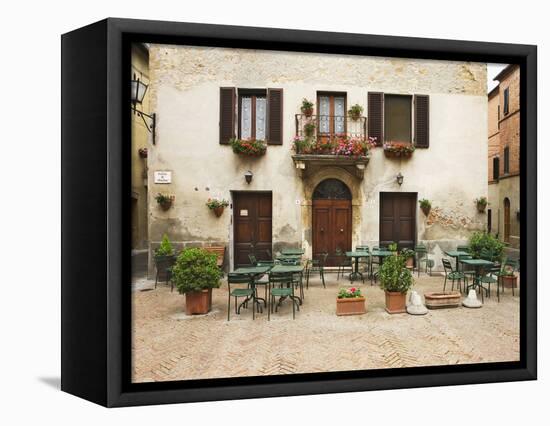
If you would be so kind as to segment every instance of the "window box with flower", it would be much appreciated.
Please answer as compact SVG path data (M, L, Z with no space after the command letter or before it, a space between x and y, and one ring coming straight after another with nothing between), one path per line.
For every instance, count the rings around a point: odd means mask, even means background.
M366 313L366 308L365 304L366 298L362 294L359 288L355 287L351 287L349 288L342 288L339 292L336 301L336 313L338 316L351 315L360 315Z
M230 142L232 149L235 154L253 157L257 157L262 156L266 153L267 144L264 140L248 139L241 139L235 138L230 140Z
M398 141L386 141L383 145L384 152L386 157L391 158L410 158L415 151L415 147L412 143L408 142Z

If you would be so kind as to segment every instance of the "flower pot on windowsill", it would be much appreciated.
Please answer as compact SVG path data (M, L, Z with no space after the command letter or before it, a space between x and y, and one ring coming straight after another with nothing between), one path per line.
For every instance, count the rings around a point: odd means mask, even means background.
M503 284L505 288L517 288L517 276L515 275L504 275L503 277L502 275Z
M215 207L212 209L217 217L219 217L223 214L224 210L224 206L218 206L220 207Z
M406 293L385 291L386 311L391 314L404 313L406 312Z
M204 289L200 291L189 292L185 294L186 301L185 306L185 311L187 315L203 314L207 314L211 310L212 298L212 289L211 288L207 289Z
M365 314L366 310L365 301L366 301L365 297L355 297L351 298L336 298L336 315L340 316L353 315L358 315Z

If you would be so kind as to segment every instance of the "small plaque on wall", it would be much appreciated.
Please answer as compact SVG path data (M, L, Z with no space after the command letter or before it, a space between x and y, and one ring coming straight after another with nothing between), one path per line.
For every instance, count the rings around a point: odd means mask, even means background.
M157 184L170 184L172 181L171 175L171 171L155 171L154 174L154 183Z

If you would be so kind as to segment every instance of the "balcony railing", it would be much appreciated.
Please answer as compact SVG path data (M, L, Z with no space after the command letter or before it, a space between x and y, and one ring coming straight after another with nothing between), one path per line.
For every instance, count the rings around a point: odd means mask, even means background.
M343 116L327 115L317 115L307 116L304 114L295 114L296 136L306 137L310 136L318 138L326 138L331 140L344 135L351 138L358 138L364 141L367 139L367 117L361 116L356 118L348 115Z

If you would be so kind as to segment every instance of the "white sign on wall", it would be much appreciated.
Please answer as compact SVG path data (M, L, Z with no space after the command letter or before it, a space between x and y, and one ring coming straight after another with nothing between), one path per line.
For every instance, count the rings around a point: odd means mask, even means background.
M172 182L172 178L171 171L155 171L154 174L154 183L157 184L169 184Z

